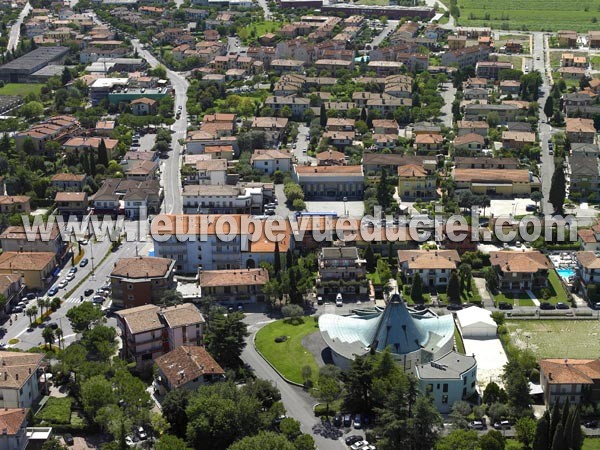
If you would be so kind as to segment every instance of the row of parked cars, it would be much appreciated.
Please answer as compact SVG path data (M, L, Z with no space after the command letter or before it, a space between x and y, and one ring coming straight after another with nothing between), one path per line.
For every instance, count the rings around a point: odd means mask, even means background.
M345 441L346 445L352 450L376 450L376 446L372 445L361 436L357 435L346 437Z

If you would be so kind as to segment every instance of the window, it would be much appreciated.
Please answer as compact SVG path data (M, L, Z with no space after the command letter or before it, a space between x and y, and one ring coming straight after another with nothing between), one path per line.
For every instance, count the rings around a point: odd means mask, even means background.
M448 385L449 384L445 383L443 385L443 392L446 393L448 392Z

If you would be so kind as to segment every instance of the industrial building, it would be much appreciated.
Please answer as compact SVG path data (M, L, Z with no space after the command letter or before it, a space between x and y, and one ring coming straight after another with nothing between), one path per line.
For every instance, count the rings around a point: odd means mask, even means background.
M0 80L7 82L18 83L36 82L35 73L43 69L49 65L61 64L69 52L69 47L57 46L55 47L40 47L12 61L0 66Z

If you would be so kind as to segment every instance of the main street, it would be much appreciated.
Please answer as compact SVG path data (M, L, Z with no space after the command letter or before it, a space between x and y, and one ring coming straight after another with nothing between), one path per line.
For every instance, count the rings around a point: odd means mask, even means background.
M162 167L162 184L164 191L164 198L162 211L169 214L178 214L182 213L182 197L180 169L183 148L179 141L185 140L187 132L187 123L188 119L186 107L187 99L187 91L189 84L185 77L171 70L166 69L167 76L171 83L175 92L175 110L180 112L180 116L171 127L173 132L172 137L172 148L168 159L164 160ZM154 68L160 65L159 61L148 51L140 44L139 40L135 39L130 41L140 57L145 59L152 68Z
M15 22L11 27L9 33L9 38L6 51L12 51L16 49L19 42L21 26L24 20L30 12L32 8L29 2L27 2L22 10L19 15L18 18Z

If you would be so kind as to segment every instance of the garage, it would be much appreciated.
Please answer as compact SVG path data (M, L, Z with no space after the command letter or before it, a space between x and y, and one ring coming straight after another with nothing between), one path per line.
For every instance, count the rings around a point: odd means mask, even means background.
M457 322L460 328L462 335L465 339L477 339L494 337L496 336L497 326L495 322L492 318L490 312L484 309L473 306L456 312Z

